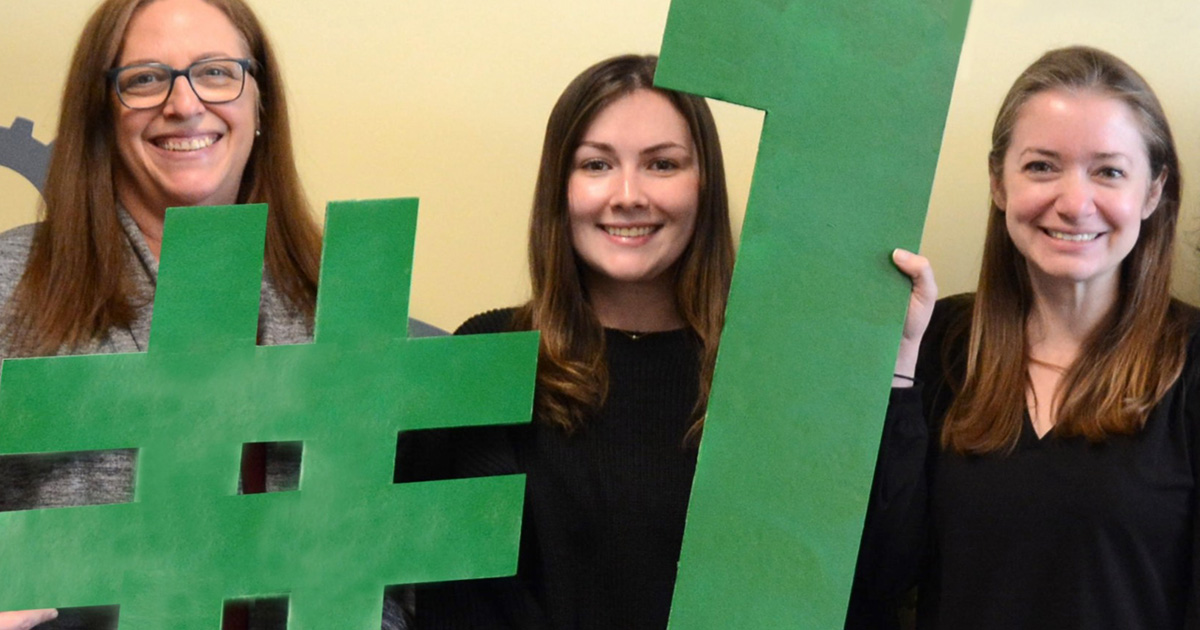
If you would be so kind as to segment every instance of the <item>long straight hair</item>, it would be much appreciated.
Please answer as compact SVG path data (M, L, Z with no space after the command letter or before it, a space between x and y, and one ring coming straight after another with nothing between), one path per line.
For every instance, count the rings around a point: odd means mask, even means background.
M104 336L110 328L130 325L138 307L152 297L138 294L131 278L126 237L118 220L114 179L115 133L115 104L104 76L117 59L128 24L136 10L156 0L106 0L90 17L76 46L64 88L57 136L51 157L40 214L25 272L8 307L3 339L10 352L17 355L46 355L75 349ZM268 203L269 209L265 268L292 307L311 319L315 304L320 251L320 233L313 219L294 164L286 102L275 55L257 18L243 0L204 0L222 11L246 41L255 64L254 76L259 88L260 132L243 173L237 203Z
M529 261L533 298L516 312L516 326L541 331L541 341L535 404L539 420L572 432L603 404L607 394L608 373L604 358L604 331L589 302L578 259L572 244L568 212L567 185L576 151L586 130L601 111L617 100L637 90L651 90L667 98L686 121L697 153L700 178L697 215L693 236L675 267L676 304L682 317L700 341L700 381L693 433L700 428L709 391L732 271L734 252L722 155L715 123L704 98L652 87L657 57L628 55L608 59L590 67L572 81L556 103L548 120L530 222Z
M1111 435L1136 433L1181 373L1186 358L1187 314L1170 296L1170 276L1181 185L1175 145L1163 109L1146 81L1126 63L1106 52L1086 47L1072 47L1049 51L1022 73L1006 96L994 126L988 164L993 181L1002 179L1004 158L1022 108L1032 96L1050 90L1097 93L1123 102L1137 118L1148 153L1152 179L1163 178L1163 191L1157 208L1142 224L1137 242L1120 266L1119 293L1113 309L1086 340L1081 353L1063 376L1056 398L1056 434L1100 441ZM1034 298L1027 263L1007 233L1004 214L992 199L979 284L972 315L965 377L948 411L941 436L942 446L965 454L1012 450L1020 436L1027 404L1026 392L1030 389L1027 326Z

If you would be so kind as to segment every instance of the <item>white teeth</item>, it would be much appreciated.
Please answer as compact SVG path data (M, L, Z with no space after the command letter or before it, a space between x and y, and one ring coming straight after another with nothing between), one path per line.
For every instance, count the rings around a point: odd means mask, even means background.
M1051 230L1046 230L1051 237L1056 239L1075 242L1083 242L1095 240L1099 235L1099 233L1083 233L1075 234L1062 232Z
M632 227L620 227L604 226L605 231L614 236L629 238L639 237L648 235L655 231L656 228L652 226Z
M158 147L171 151L193 151L205 148L214 144L217 136L207 135L205 136L182 139L180 138L168 138L155 141Z

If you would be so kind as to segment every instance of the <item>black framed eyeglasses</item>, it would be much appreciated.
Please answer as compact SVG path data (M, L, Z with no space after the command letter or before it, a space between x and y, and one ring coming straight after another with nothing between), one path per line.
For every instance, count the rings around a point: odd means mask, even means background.
M149 109L161 106L167 101L173 89L177 77L184 76L197 97L204 103L219 104L233 101L240 97L244 90L246 73L251 73L255 65L252 59L219 58L198 61L183 69L175 69L163 63L146 63L114 68L107 71L106 77L113 85L121 102L130 109Z

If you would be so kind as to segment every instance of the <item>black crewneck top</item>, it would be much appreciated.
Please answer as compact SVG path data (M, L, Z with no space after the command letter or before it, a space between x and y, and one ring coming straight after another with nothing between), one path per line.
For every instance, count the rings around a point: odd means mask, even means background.
M633 335L612 329L605 331L605 357L609 373L608 397L598 413L572 434L535 418L531 425L460 431L434 440L429 452L415 454L414 478L465 477L521 472L528 477L518 577L419 588L416 603L419 628L663 629L667 624L697 451L686 439L698 394L700 341L690 329ZM493 333L512 330L512 308L483 313L465 322L455 334Z

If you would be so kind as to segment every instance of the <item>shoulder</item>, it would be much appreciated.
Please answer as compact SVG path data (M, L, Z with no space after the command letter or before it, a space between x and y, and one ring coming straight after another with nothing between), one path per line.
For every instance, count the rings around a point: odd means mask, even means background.
M1167 319L1167 325L1181 327L1186 330L1187 348L1186 353L1187 361L1186 372L1200 372L1200 311L1195 307L1178 300L1172 300Z
M453 332L457 335L486 334L490 333L509 332L515 330L513 320L517 309L513 307L494 309L476 315L468 319Z
M24 272L30 251L34 235L39 224L25 224L0 233L0 303L7 303Z
M963 293L940 299L936 304L925 334L922 340L922 354L934 351L940 351L950 344L965 342L968 338L974 307L975 293Z
M32 223L19 226L0 233L0 272L8 272L14 268L18 268L23 271L26 262L31 248L34 235L40 224Z
M948 326L956 323L969 322L973 311L975 298L975 293L962 293L939 299L936 304L930 325Z
M1183 326L1189 331L1189 338L1193 338L1200 334L1200 310L1196 307L1177 299L1172 299L1168 312L1167 318L1170 323Z
M941 298L936 304L930 322L922 339L917 366L917 378L927 384L929 390L935 390L948 380L958 381L965 372L965 362L968 346L975 296L972 292Z

